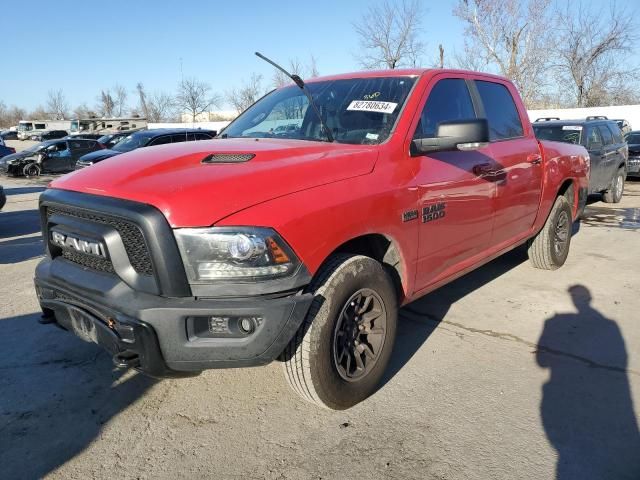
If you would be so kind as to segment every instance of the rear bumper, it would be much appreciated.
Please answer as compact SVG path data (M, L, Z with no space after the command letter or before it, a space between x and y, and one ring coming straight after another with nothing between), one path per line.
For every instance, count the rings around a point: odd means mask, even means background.
M70 262L45 258L37 266L35 278L36 291L43 311L53 313L56 323L87 341L95 342L111 353L119 366L130 366L150 375L158 377L181 376L207 369L254 366L269 363L279 356L302 323L313 298L312 294L298 294L267 298L260 297L236 298L201 298L191 297L169 298L135 291L114 276L90 271ZM246 319L251 326L248 332L239 327L241 319Z

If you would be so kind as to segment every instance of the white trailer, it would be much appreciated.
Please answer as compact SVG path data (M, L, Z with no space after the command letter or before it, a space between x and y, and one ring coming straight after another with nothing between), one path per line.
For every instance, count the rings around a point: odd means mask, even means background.
M142 117L137 117L123 118L120 117L116 118L89 118L75 119L71 121L70 132L71 135L84 134L103 134L114 133L131 130L138 130L147 128L147 119Z
M70 131L72 122L69 120L20 120L18 126L18 132L17 136L19 140L26 140L36 135L45 131L56 130L64 130L68 132Z

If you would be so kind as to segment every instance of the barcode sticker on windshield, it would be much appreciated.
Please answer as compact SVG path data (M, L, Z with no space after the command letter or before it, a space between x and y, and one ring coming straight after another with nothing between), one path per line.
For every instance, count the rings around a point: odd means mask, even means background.
M383 113L389 114L393 112L397 106L397 103L380 101L373 101L353 100L346 110L353 111L365 111Z
M566 130L581 131L583 127L581 126L564 125L562 128L562 130Z

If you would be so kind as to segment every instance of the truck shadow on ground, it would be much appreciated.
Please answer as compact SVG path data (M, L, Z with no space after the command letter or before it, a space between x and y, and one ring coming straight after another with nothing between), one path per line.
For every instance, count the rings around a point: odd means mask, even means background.
M37 324L38 314L29 314L0 320L0 462L3 478L42 478L77 455L99 436L103 425L141 397L157 381L137 374L114 370L110 357L96 346L86 343L51 325L41 326ZM109 468L116 459L110 459ZM16 342L21 337L24 341Z
M640 372L628 371L628 358L623 337L615 321L604 316L591 306L591 293L583 285L574 285L568 289L576 308L577 313L559 313L546 320L538 345L536 359L539 366L549 370L549 380L543 387L543 397L540 408L542 422L549 441L558 453L556 480L632 479L640 479L640 436L630 390L629 375L640 379Z
M4 212L0 212L0 239L5 238L9 238L33 234L41 231L39 211L35 208L30 210Z
M518 266L527 260L526 249L518 248L501 256L484 266L471 272L449 284L405 306L400 310L395 347L388 367L382 382L381 388L401 370L421 347L445 317L453 304L467 295Z
M15 195L38 193L42 192L47 188L43 186L34 186L32 187L6 187L4 190L7 197Z

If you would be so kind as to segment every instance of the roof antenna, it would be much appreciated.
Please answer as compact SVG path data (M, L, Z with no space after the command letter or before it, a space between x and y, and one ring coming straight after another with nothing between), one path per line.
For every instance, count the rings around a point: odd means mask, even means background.
M329 142L334 142L334 138L329 128L327 128L323 121L321 113L313 99L311 94L307 88L305 83L299 75L290 73L270 59L258 52L255 52L255 55L264 60L282 72L294 81L294 82L304 93L308 99L309 103L315 112L319 119L320 125L326 136Z

